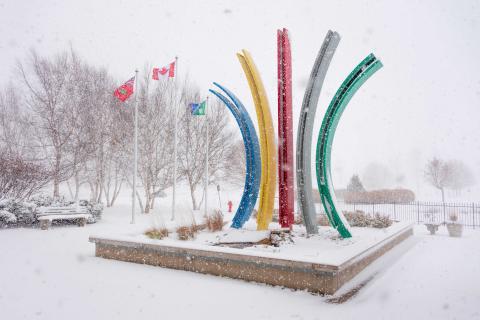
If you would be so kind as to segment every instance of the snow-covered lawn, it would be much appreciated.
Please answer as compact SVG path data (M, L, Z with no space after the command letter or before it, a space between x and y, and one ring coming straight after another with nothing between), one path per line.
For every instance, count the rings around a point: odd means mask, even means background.
M443 228L434 236L427 235L426 229L422 226L415 227L415 235L376 263L376 269L381 271L351 301L341 304L326 303L327 298L280 288L217 277L97 258L94 257L94 245L88 242L89 235L122 231L135 234L151 225L151 216L140 216L136 225L130 225L128 205L106 210L102 222L84 227L54 227L47 231L32 229L0 230L0 319L116 319L294 319L480 319L480 230L466 229L462 239L449 238Z

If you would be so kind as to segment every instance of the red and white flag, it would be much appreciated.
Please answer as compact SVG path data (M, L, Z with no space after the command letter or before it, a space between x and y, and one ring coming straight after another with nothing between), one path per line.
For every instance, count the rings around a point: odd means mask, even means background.
M152 79L155 80L159 80L159 75L165 76L168 72L168 77L172 79L175 75L175 61L166 66L165 66L161 68L156 68L158 67L153 68Z
M123 102L127 99L133 94L134 90L134 85L135 77L133 77L130 79L121 86L115 90L114 94L117 98Z

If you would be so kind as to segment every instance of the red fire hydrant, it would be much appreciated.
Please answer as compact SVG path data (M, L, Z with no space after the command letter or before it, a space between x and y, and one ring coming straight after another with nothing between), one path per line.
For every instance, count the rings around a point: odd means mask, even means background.
M233 204L231 200L229 200L227 204L228 208L228 212L231 213L232 212L232 208Z

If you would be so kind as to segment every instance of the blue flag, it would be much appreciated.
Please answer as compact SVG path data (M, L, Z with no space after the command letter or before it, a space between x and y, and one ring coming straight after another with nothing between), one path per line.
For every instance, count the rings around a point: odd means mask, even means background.
M200 103L190 103L189 105L191 109L191 114L196 116L205 115L206 107L206 101L204 101Z

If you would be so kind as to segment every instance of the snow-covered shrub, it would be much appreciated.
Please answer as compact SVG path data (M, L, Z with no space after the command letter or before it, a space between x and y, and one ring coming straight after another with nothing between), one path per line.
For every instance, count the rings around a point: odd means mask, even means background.
M456 223L458 220L458 214L456 213L453 213L449 214L449 219L451 223Z
M189 226L182 226L177 228L176 232L179 240L187 240L195 238L196 228L197 230L196 225L193 225Z
M344 212L344 215L351 227L368 227L369 223L369 216L362 211L358 211L352 212Z
M4 199L0 200L0 210L2 214L0 218L0 225L19 225L26 226L31 225L37 222L37 214L42 211L42 208L49 207L61 207L76 206L75 202L67 200L63 197L55 198L44 195L37 195L39 196L32 197L29 202L22 201L15 199ZM101 219L103 208L102 204L91 203L85 200L79 201L79 206L84 206L92 216L87 222L90 223L94 223Z
M15 221L9 218L8 224L16 224L27 225L31 224L35 222L36 208L34 204L13 199L4 199L0 201L0 210L7 212L15 217ZM3 221L7 222L6 220Z
M344 212L344 215L351 227L362 227L381 228L385 228L389 227L393 223L389 216L381 215L377 213L373 216L366 214L362 211L358 211L352 212Z
M0 210L0 227L3 227L9 224L12 224L17 222L17 219L15 215L5 210Z
M330 223L326 214L322 214L318 216L318 224L321 226L329 226L330 224Z
M168 237L169 232L168 229L164 228L159 229L154 228L147 230L145 233L146 236L152 239L156 239L160 240L166 237Z
M92 215L94 220L93 222L97 222L97 221L101 220L102 215L103 211L104 208L102 203L92 203L88 201L84 200L82 201L80 201L79 204L81 206L83 205L87 207L87 211Z
M63 196L57 197L52 197L47 195L41 194L40 194L30 198L30 202L34 203L37 207L64 207L72 205L76 203L74 201L68 200Z
M371 227L376 228L386 228L392 225L393 222L392 221L389 216L385 215L381 215L377 213L373 218L371 221Z
M205 219L208 230L212 232L218 231L222 231L224 223L223 219L223 215L221 211L217 209L215 209L213 214L207 216Z
M194 212L190 210L186 210L184 211L180 211L176 217L177 221L177 227L176 231L179 240L186 240L195 238L195 234L199 229L195 219Z

